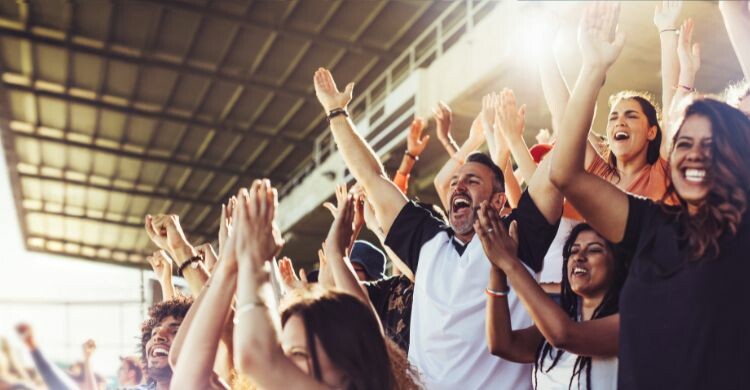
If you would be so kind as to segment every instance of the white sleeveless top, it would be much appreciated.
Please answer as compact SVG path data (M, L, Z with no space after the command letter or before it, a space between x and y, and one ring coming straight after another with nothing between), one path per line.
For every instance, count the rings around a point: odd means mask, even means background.
M544 369L540 369L541 365L537 366L532 374L532 381L535 385L535 389L542 390L550 390L587 389L587 376L586 369L582 371L580 376L576 375L571 384L571 380L576 360L579 356L568 352L563 352L558 361L552 369L546 372L552 363L557 353L557 349L553 348L550 355L544 355ZM618 357L612 357L610 358L592 358L591 371L591 384L590 388L593 390L613 390L617 389L617 381Z

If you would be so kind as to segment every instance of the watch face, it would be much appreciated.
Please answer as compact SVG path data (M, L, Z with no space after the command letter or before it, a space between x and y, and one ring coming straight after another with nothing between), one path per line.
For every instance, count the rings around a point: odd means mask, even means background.
M195 261L190 264L191 268L196 269L198 268L199 261Z

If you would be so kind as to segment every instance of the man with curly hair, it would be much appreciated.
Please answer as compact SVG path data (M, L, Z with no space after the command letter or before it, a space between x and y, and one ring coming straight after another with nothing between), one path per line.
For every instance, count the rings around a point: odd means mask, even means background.
M169 390L172 377L172 369L169 364L169 354L172 343L177 332L193 301L192 297L177 296L171 299L153 305L149 310L149 318L141 325L141 357L147 378L147 383L138 388L150 390Z

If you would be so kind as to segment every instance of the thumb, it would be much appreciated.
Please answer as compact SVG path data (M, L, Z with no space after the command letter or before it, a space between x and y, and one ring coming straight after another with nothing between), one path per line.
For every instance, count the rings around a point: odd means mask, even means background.
M426 145L429 141L430 139L430 135L426 135L422 138L421 142Z
M693 57L700 59L701 48L699 43L695 43L692 47L692 53Z
M299 273L299 277L302 282L306 284L308 284L309 283L307 277L307 275L304 269L305 268L300 268Z
M519 108L518 113L518 114L521 119L525 119L526 111L527 109L526 104L524 104Z
M348 96L352 96L354 86L354 82L350 82L346 87L344 91L344 94Z
M518 244L518 231L517 220L516 222L515 220L511 222L509 229L509 235L514 242Z

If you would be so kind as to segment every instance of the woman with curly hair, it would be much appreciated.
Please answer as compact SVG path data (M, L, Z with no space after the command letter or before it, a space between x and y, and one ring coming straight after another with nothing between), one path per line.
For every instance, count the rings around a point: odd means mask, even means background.
M750 381L744 371L750 363L750 338L745 334L750 326L750 316L745 309L750 303L750 293L745 280L750 272L750 220L747 209L750 184L750 119L740 111L716 100L703 99L693 102L687 109L676 133L669 157L670 194L676 195L678 202L675 206L668 206L628 194L583 169L583 144L574 137L562 137L553 153L550 178L588 221L603 237L617 245L630 260L628 277L621 292L620 307L620 338L618 387L622 389L647 389L668 388L691 389L718 388L748 388ZM599 4L589 8L584 16L579 37L584 60L584 66L563 120L563 130L572 133L586 130L591 120L595 100L609 68L621 51L624 41L622 33L611 35L617 24L616 5Z

